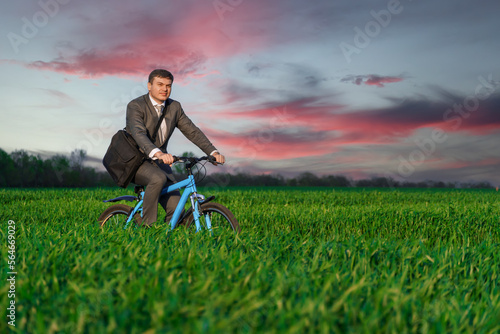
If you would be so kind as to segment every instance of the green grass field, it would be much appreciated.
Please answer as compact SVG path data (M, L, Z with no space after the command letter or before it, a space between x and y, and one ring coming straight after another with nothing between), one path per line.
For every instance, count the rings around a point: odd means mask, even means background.
M206 232L191 236L179 229L166 235L166 225L159 229L130 229L126 231L105 232L96 226L97 217L108 205L100 201L125 193L118 189L29 190L0 190L2 223L2 280L7 283L7 222L13 219L16 227L16 327L8 326L5 315L0 325L0 332L5 334L6 328L21 333L94 333L284 332L297 333L500 333L500 193L493 190L436 190L253 188L202 189L201 194L217 196L216 201L230 208L239 220L242 230L240 235L225 234L212 238ZM9 285L4 283L0 294L2 308L6 313Z

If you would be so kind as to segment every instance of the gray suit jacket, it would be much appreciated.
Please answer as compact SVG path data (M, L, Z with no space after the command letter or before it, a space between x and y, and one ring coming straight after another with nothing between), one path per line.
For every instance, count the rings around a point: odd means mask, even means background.
M167 111L164 118L167 127L166 140L164 144L160 146L160 137L158 134L154 143L151 140L154 131L159 119L159 117L149 98L149 93L132 100L127 106L126 117L126 131L131 134L143 152L147 155L155 148L158 148L165 153L169 140L173 132L176 127L192 142L200 148L204 153L208 155L216 149L204 134L185 114L179 102L169 99L166 102Z

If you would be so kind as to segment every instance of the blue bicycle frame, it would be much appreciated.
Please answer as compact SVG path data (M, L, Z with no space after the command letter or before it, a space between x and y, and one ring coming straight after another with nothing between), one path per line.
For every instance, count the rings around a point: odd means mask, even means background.
M194 176L190 175L184 180L173 184L163 189L160 196L178 189L185 188L178 204L170 221L171 231L175 228L179 220L181 214L189 197L191 202L193 216L196 226L196 232L199 232L201 229L199 209L199 201L205 200L205 197L197 192ZM143 208L142 207L144 194L144 190L140 194L140 198L141 198L132 211L127 220L124 229L127 229L129 224L133 220L134 214L139 213L142 215ZM206 215L205 219L208 231L212 231L211 223L209 215Z

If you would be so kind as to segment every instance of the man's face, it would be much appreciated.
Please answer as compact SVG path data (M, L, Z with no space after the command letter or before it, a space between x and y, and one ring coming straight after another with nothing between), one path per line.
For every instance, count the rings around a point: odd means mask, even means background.
M151 96L157 103L162 103L168 99L171 93L172 83L171 79L166 78L154 77L152 83L148 82L148 89Z

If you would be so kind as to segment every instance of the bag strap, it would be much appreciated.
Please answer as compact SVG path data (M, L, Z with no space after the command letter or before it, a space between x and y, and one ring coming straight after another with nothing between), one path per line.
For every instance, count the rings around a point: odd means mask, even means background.
M162 113L158 122L156 126L155 130L153 134L152 141L154 143L156 139L157 134L167 110L171 103L171 99L167 99L166 103L165 101L165 106L163 109Z

